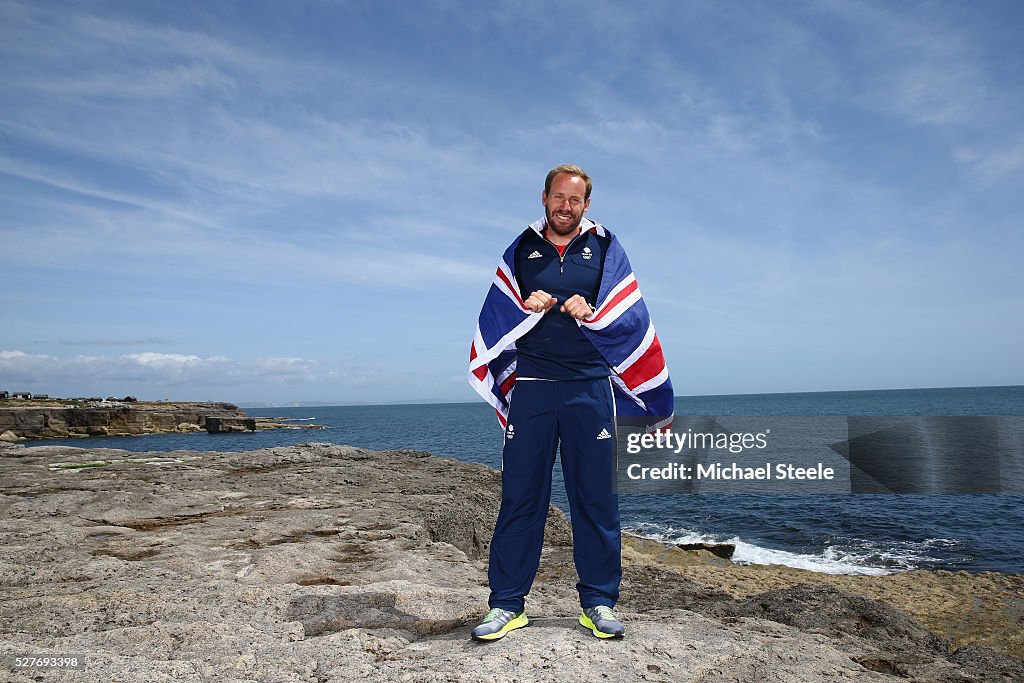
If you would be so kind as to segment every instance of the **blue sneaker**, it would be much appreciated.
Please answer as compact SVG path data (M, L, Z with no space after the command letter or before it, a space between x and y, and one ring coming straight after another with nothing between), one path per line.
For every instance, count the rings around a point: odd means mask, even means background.
M484 617L480 624L473 629L471 633L472 640L490 641L502 638L510 631L527 626L529 622L525 612L516 613L511 611L493 607Z
M594 636L604 639L609 638L620 638L624 636L624 627L610 607L601 605L593 607L581 609L579 624L591 630Z

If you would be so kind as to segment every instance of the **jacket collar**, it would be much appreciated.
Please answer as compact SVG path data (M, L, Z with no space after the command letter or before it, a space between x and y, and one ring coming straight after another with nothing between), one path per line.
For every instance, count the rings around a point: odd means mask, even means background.
M584 232L597 230L600 234L601 230L604 230L603 226L595 222L584 216L581 221L581 233ZM542 218L530 224L528 229L532 229L539 236L543 237L543 231L546 224L546 218Z

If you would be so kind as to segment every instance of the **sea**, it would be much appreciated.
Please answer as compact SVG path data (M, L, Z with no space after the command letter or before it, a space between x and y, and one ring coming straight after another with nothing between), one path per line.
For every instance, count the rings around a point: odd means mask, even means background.
M780 564L824 573L876 575L919 569L979 572L1024 573L1024 493L974 494L763 494L695 493L619 495L624 531L673 543L727 543L736 545L733 561L751 564ZM57 443L138 451L244 451L313 441L346 444L377 450L412 449L500 468L503 436L492 409L482 402L247 409L248 415L284 418L295 424L319 425L323 430L273 430L221 435L193 433L30 442L30 446ZM1024 416L1024 386L946 388L678 397L676 415L754 416ZM560 468L556 462L551 501L569 514Z

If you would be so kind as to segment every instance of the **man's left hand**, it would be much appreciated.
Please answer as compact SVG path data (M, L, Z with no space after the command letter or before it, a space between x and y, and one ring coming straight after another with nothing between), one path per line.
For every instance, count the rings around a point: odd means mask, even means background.
M577 320L584 320L593 315L594 311L582 296L577 294L572 296L562 304L559 310L570 315Z

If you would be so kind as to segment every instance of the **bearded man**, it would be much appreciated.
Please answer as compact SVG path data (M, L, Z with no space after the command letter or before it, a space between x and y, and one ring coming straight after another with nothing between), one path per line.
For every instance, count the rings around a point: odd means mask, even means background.
M626 630L612 609L618 600L621 577L621 529L615 482L615 414L647 417L650 429L668 428L673 416L673 393L662 350L624 251L612 232L583 216L590 206L592 180L579 166L564 164L549 171L541 196L545 217L529 226L505 251L481 312L470 356L470 383L495 408L505 433L502 461L502 502L490 547L488 612L471 634L475 640L493 641L529 623L524 602L535 578L541 554L556 450L560 453L573 532L573 551L581 610L578 622L599 638L620 638Z

